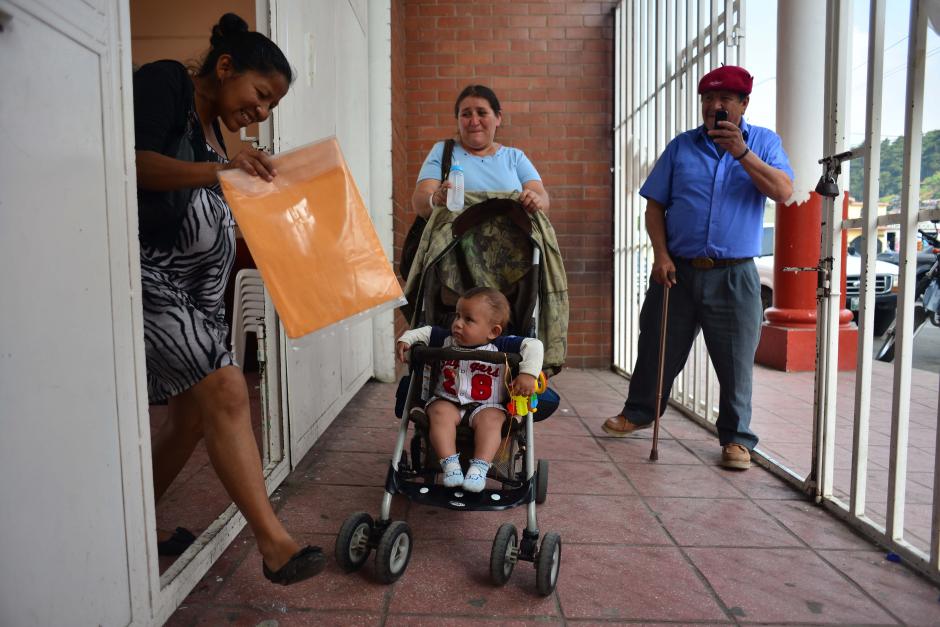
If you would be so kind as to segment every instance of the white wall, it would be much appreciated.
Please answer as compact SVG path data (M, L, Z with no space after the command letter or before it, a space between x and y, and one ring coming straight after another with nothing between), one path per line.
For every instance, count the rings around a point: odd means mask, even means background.
M0 625L119 625L146 620L148 613L144 509L148 476L142 471L141 446L148 438L142 427L142 330L134 299L138 289L136 236L136 221L128 222L129 169L127 104L122 88L131 68L119 56L127 38L126 1L67 2L0 2L0 10L13 16L0 35L0 71L5 87L0 103L0 289L0 318L3 322L0 365Z
M272 35L295 67L297 76L290 93L279 105L275 119L275 150L280 152L335 134L367 208L371 206L369 87L369 13L366 1L305 0L277 0L271 2L273 19ZM372 320L365 320L289 347L286 354L286 374L292 463L296 464L355 393L373 374Z

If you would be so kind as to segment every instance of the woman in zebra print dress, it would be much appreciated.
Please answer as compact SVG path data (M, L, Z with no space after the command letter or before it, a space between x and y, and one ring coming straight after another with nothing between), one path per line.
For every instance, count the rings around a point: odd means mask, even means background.
M261 151L244 149L230 161L226 159L219 121L232 131L266 119L287 91L294 76L288 62L276 45L261 34L248 31L246 22L234 14L226 14L213 29L209 53L193 77L178 62L162 61L145 65L134 74L137 176L139 189L157 191L192 189L188 208L170 243L157 243L141 229L141 275L149 401L168 400L168 420L153 437L154 497L160 498L186 463L200 439L205 438L210 459L225 488L252 528L262 557L263 573L270 581L286 585L305 579L321 571L326 561L319 547L301 548L282 526L268 500L257 446L251 427L247 385L228 348L223 296L234 262L234 220L217 183L218 170L237 168L270 181L276 174L269 157ZM192 162L175 159L179 149L168 149L175 129L185 129L182 140L191 142L197 155L206 144L206 159Z

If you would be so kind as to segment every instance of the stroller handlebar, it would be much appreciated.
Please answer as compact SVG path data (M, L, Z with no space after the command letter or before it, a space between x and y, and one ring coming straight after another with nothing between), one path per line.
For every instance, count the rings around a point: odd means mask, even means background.
M507 362L512 370L516 370L522 359L520 354L470 349L458 347L434 348L422 343L415 343L410 350L410 360L413 365L429 361L456 360L470 360L502 365Z

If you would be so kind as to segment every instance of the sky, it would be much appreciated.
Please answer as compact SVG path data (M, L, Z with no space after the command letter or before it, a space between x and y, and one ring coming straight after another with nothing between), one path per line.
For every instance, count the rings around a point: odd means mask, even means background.
M773 0L747 0L745 32L745 66L755 79L747 116L749 122L772 128L776 127L776 24L777 2ZM882 137L893 139L903 134L910 4L909 0L887 0L884 44L882 116ZM852 53L849 98L849 115L851 119L848 142L853 147L864 140L869 0L854 0L852 10ZM940 37L928 26L923 132L940 128L940 106L933 105L940 99ZM820 0L820 19L825 21L825 2Z

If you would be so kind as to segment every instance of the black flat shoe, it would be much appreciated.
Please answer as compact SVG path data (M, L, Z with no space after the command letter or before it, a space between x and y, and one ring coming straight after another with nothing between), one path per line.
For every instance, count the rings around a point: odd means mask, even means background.
M307 546L293 555L288 562L276 571L271 571L266 564L262 561L264 577L273 583L286 586L299 582L314 576L321 572L325 566L326 559L320 547L314 546Z
M168 540L158 541L158 555L165 556L178 556L185 552L186 549L193 544L196 538L190 531L182 527L177 527Z

